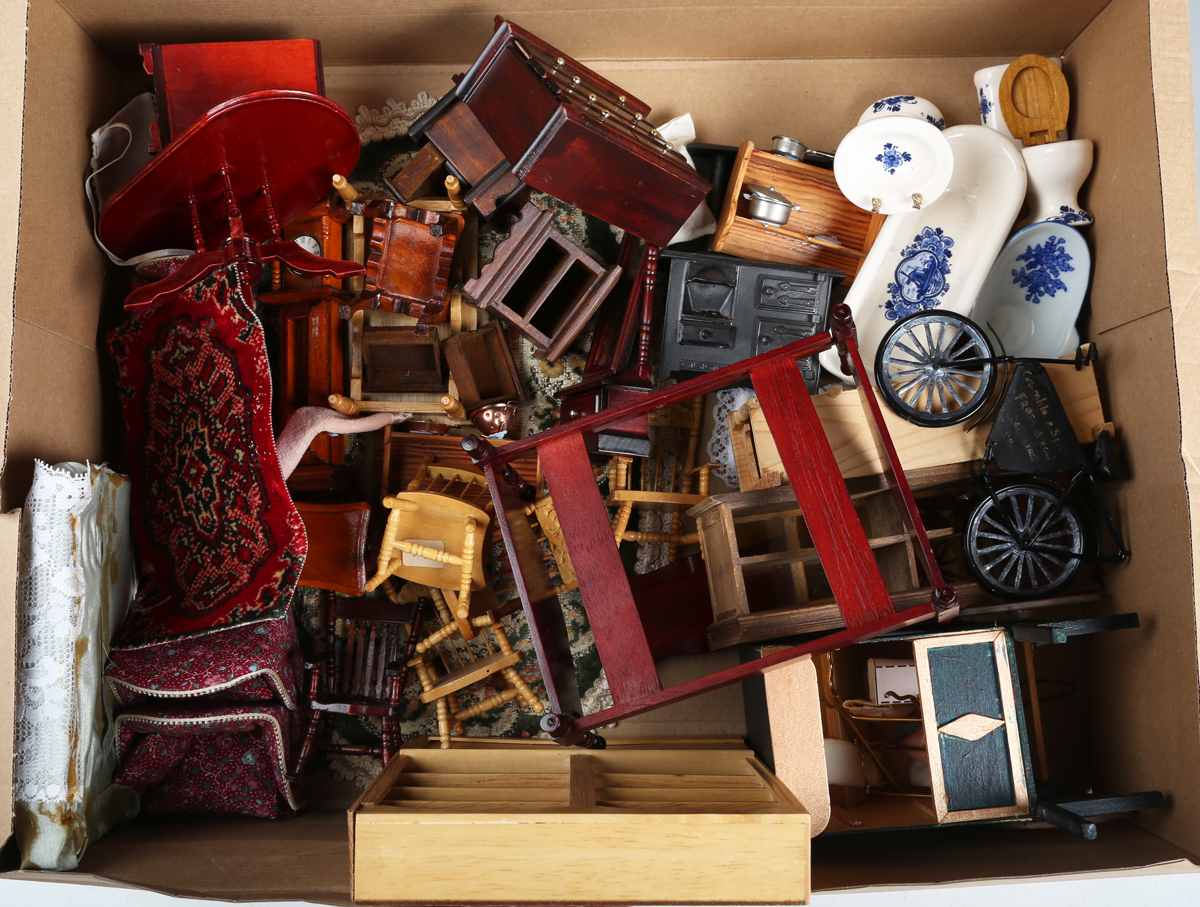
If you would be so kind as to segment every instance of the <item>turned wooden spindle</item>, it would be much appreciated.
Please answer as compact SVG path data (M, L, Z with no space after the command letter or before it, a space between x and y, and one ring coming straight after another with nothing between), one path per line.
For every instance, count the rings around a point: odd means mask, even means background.
M350 184L346 177L340 174L334 174L332 177L332 185L342 199L348 204L356 201L359 197L358 191Z
M452 175L446 175L444 183L453 211L457 213L466 213L468 206L462 199L461 185L458 179Z
M459 594L459 601L456 615L459 620L466 620L469 615L469 604L472 585L472 572L474 568L474 556L476 523L473 518L467 517L464 524L465 538L463 548L463 554L460 562L462 570Z
M503 669L502 674L511 685L516 688L522 699L529 708L536 713L544 712L544 705L537 698L529 686L514 668L510 667Z
M443 409L449 417L456 419L466 419L468 416L465 408L461 402L453 396L448 394L442 395L439 402Z
M330 394L327 399L328 405L339 413L349 416L357 415L360 411L360 407L358 402L346 396L338 394Z
M648 244L645 250L641 322L638 339L636 361L633 371L634 377L640 380L648 381L652 380L651 360L651 327L658 255L658 247Z

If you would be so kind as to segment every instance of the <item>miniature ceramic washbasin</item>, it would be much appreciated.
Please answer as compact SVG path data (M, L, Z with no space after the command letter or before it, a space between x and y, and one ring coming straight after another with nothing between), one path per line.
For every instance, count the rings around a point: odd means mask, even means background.
M1011 140L984 126L967 125L948 128L944 134L953 151L954 169L948 186L939 197L919 210L887 217L845 300L852 310L864 364L871 373L879 342L897 320L918 311L940 308L968 315L1023 203L1027 184L1024 160ZM845 380L835 348L820 354L821 366Z
M1000 253L985 282L969 317L988 331L990 341L997 337L1005 353L1016 357L1055 358L1071 348L1073 332L1090 280L1090 252L1081 234L1072 227L1052 222L1039 222L1016 233Z

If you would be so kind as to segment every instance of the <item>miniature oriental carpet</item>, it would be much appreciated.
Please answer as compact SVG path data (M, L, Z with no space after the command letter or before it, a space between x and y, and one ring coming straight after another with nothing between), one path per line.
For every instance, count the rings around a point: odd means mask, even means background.
M271 378L262 329L254 313L251 289L233 264L129 317L107 338L119 369L118 391L126 419L130 474L133 480L133 532L142 561L141 587L114 645L125 650L284 616L289 607L307 550L305 531L280 472L271 421Z

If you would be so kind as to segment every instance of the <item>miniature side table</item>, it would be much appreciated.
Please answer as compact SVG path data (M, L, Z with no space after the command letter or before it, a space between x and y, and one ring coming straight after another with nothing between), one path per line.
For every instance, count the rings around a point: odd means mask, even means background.
M664 250L659 256L670 263L659 372L661 378L677 372L709 372L818 333L825 328L832 286L845 278L841 271L748 261L724 255ZM815 356L799 363L810 393L816 392L820 369Z
M560 234L552 225L552 214L526 202L509 237L496 247L493 261L482 269L480 276L464 283L463 290L480 308L489 309L507 320L539 347L539 356L552 361L560 356L583 328L620 277L620 267L605 268Z

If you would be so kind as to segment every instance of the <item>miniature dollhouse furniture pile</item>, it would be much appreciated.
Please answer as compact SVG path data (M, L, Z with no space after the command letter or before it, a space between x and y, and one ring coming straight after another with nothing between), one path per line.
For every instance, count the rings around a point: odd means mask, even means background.
M874 396L866 396L888 471L888 480L933 591L930 600L898 612L886 588L816 415L796 360L836 344L846 364L864 383L867 375L858 356L848 311L840 305L834 311L832 330L650 395L639 401L589 416L496 449L480 438L466 437L462 442L485 474L550 701L550 711L541 726L562 744L604 745L593 731L604 724L753 676L774 665L936 616L945 620L957 613L957 597L942 577L906 481L896 461ZM663 690L613 537L609 514L596 486L584 436L750 376L794 481L792 487L804 513L847 629L759 660ZM544 574L540 553L523 508L536 491L505 469L509 461L534 449L559 511L571 514L560 524L615 705L590 715L583 715L561 610Z
M362 598L366 577L366 549L372 509L368 503L320 504L297 502L310 542L310 552L299 580L299 586L320 589L325 625L325 651L320 661L310 666L308 694L309 721L292 776L304 777L317 750L343 754L376 756L386 763L400 746L398 726L407 671L403 665L412 658L425 614L432 606L425 598L409 604ZM329 714L347 714L379 718L382 722L382 739L380 747L320 741ZM337 624L341 620L346 628L346 645L338 646ZM409 624L407 648L400 647L402 624Z
M1060 644L1075 636L1138 627L1136 613L1070 621L1054 621L966 631L932 632L919 628L819 656L816 661L826 739L853 740L863 759L876 766L879 784L850 798L835 796L830 832L982 821L1045 821L1092 840L1098 834L1091 817L1163 806L1163 797L1157 790L1114 797L1071 798L1051 795L1031 645ZM885 647L915 664L919 694L916 706L899 715L858 707L861 681L855 681L869 652L882 652ZM875 734L870 728L890 729L907 720L909 732L919 726L924 732L925 743L912 742L928 760L928 783L916 783L919 773L902 776L903 761L889 756L890 736ZM1025 677L1018 672L1017 642L1024 646ZM1023 692L1029 693L1030 713L1023 708Z
M406 664L413 668L422 685L421 701L435 703L442 746L449 747L452 724L461 730L462 722L517 697L537 713L543 707L513 667L522 659L512 647L500 621L518 606L488 608L484 613L472 613L473 592L486 592L489 606L494 598L483 570L492 505L483 476L475 469L434 464L429 455L405 491L385 498L382 504L391 511L380 548L377 573L364 586L370 593L394 575L429 588L442 620L441 627L415 644L415 655ZM509 688L465 710L458 709L457 691L499 673ZM461 640L465 646L453 649L450 658L442 657L445 673L437 673L431 651L445 640ZM482 638L489 655L477 660L469 644L477 636ZM495 640L495 650L487 639L489 633ZM458 668L450 665L458 657Z

